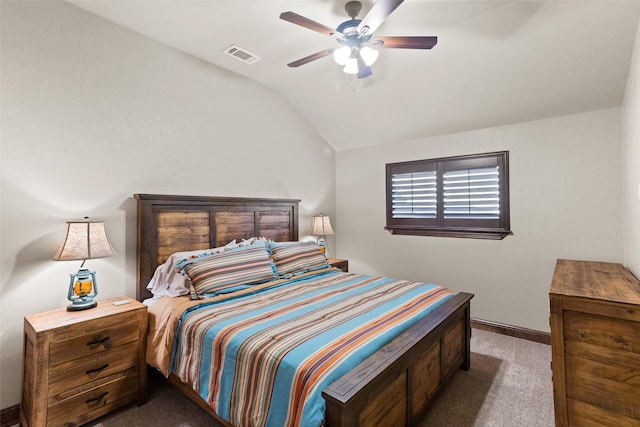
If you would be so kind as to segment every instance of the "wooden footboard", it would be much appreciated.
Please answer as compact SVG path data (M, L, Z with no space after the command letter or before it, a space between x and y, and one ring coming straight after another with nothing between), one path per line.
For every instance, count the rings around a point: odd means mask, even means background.
M321 392L326 401L326 427L375 426L410 426L416 424L423 416L431 400L458 368L468 370L470 366L470 302L473 294L459 293L377 352L347 374Z

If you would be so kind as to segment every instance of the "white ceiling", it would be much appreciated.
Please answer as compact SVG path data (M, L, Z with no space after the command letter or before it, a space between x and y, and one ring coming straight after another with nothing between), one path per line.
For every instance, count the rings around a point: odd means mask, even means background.
M296 68L288 68L286 64L315 52L335 46L337 42L331 38L279 19L280 12L291 11L333 28L348 18L344 10L345 1L323 0L280 1L276 0L68 0L77 6L159 41L270 87L283 95L335 150L381 144L618 106L622 103L640 12L640 1L455 1L405 0L374 33L379 36L417 35L438 36L438 44L430 50L381 49L371 77L359 81L345 74L329 56ZM262 58L251 66L222 53L232 43ZM362 18L373 4L374 0L363 0Z

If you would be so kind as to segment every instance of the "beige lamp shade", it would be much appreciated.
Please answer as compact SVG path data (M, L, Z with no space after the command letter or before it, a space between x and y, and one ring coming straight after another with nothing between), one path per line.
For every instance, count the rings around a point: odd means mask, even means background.
M318 236L334 235L334 232L331 225L329 216L321 215L314 216L313 219L311 231L311 235Z
M107 237L104 222L91 220L87 217L82 221L69 221L65 238L62 244L52 259L58 261L67 260L82 260L108 257L114 255L115 253Z

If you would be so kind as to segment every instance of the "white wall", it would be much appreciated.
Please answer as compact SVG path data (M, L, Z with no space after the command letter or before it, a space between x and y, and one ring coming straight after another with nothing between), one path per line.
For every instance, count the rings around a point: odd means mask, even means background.
M19 403L22 356L22 324L24 315L67 306L66 296L69 274L78 270L80 262L54 262L50 260L63 237L67 220L88 216L106 220L107 231L117 255L107 259L87 261L86 266L97 271L101 299L123 295L135 296L135 193L145 193L300 198L300 236L304 239L314 213L335 214L335 185L334 152L280 95L266 88L87 13L64 2L15 2L2 0L2 78L1 213L0 222L1 244L0 409ZM335 239L328 237L331 252L335 253Z
M622 203L624 238L624 264L640 279L640 24L639 22L633 56L625 93L623 108L623 199Z
M472 317L548 332L548 291L556 260L560 258L622 262L621 189L621 110L617 108L607 110L434 137L365 149L341 151L336 154L336 196L341 232L337 234L338 256L349 258L351 271L392 276L441 284L458 291L467 291L475 294L472 306ZM496 151L510 150L510 171L511 227L514 234L501 241L391 235L385 229L385 163Z

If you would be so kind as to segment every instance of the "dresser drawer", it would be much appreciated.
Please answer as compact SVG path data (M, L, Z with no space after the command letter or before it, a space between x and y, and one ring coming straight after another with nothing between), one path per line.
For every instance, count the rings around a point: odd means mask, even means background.
M120 323L104 329L60 341L55 341L50 344L49 366L52 366L69 361L107 351L112 348L136 341L138 338L139 325L135 322L129 322L124 324Z
M49 396L54 397L61 393L74 388L91 382L137 366L138 360L138 355L137 351L138 345L137 340L124 345L109 349L96 355L92 355L57 365L51 368L49 372Z
M76 394L50 406L47 413L47 426L76 426L85 423L90 420L107 413L114 409L135 399L138 389L138 378L136 373L123 377L116 377L114 380L83 392Z

